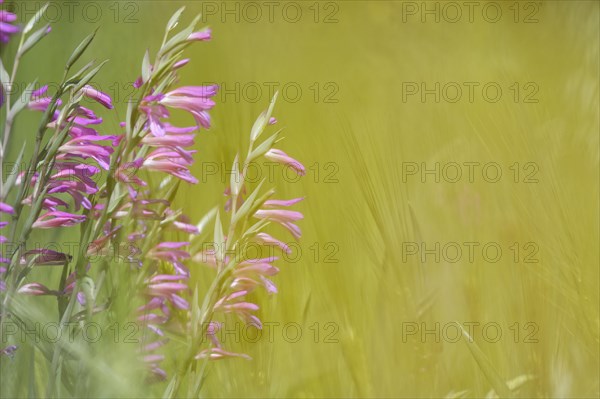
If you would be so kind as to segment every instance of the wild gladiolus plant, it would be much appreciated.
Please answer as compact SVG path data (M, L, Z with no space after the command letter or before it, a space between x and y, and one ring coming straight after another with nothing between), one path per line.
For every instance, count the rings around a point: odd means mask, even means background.
M0 11L0 38L5 52L8 41L18 41L12 65L0 64L2 129L0 156L4 167L9 146L18 136L16 120L24 116L41 115L34 143L24 143L13 164L28 166L17 173L3 173L0 197L1 233L0 283L2 336L0 354L3 375L20 356L25 356L18 333L7 335L7 324L29 332L33 323L47 321L46 312L37 308L38 301L53 299L57 310L55 323L62 337L54 342L33 340L33 356L48 363L47 382L31 375L37 393L46 396L88 396L96 374L104 367L101 361L83 362L85 356L96 356L93 342L77 340L89 323L97 323L104 332L118 320L130 320L145 331L129 366L150 382L164 381L164 397L183 395L198 396L209 360L250 357L226 347L217 337L223 321L233 317L257 328L263 327L255 312L260 308L248 294L261 289L270 294L278 292L271 278L280 270L272 264L279 258L273 250L268 257L249 258L242 249L249 244L271 247L282 254L291 251L285 242L266 233L267 226L279 225L297 240L302 235L297 223L304 215L292 209L303 198L287 199L274 198L276 192L263 181L251 184L246 178L250 163L263 158L284 164L299 175L305 174L304 166L279 148L280 131L269 132L277 122L272 115L277 94L251 128L247 153L234 159L230 181L224 189L227 201L221 211L219 204L198 221L193 221L172 204L181 184L199 184L191 169L194 162L196 133L211 126L210 111L215 105L216 86L178 86L178 71L190 61L182 57L186 47L212 39L210 29L195 30L199 16L185 30L177 30L183 7L169 19L162 45L154 56L146 52L119 132L109 132L97 111L114 112L112 98L91 86L92 79L110 64L90 62L78 68L97 32L86 37L67 60L60 83L52 93L44 83L32 82L18 94L13 87L20 63L28 60L25 54L51 32L50 25L40 26L45 7L21 27L14 12ZM75 234L80 245L69 253L30 243L32 234L50 241L66 232ZM212 280L203 291L192 280L193 269L206 266L214 271ZM173 109L189 112L195 123L187 128L169 123ZM22 395L20 389L2 381L4 395ZM114 257L111 248L127 248L126 256ZM95 104L91 109L81 105L84 99ZM55 278L36 278L54 273Z

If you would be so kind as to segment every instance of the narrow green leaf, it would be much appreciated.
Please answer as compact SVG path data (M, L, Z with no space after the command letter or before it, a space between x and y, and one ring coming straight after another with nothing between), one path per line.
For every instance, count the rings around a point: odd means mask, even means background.
M23 159L26 143L23 143L21 150L15 162L16 170L11 171L10 175L7 178L6 183L5 181L0 190L1 196L2 198L6 198L15 183L20 171L19 169Z
M1 58L0 60L0 84L3 88L5 92L8 91L9 82L10 78L8 73L4 67Z
M237 197L240 191L242 183L242 179L241 174L239 168L239 154L236 154L232 167L230 178L230 186L231 192L233 196Z
M251 130L251 136L250 134L251 141L255 141L262 133L267 125L271 117L274 107L276 101L278 96L278 92L276 92L273 97L267 110L260 114L253 126Z
M150 78L151 72L151 68L149 51L147 49L146 51L143 59L142 66L142 78L144 82L148 82Z
M28 84L28 85L19 98L12 106L8 116L9 119L14 119L17 114L23 109L24 109L31 99L32 94L33 92L33 88L37 82L37 80L32 83Z
M172 398L175 393L174 391L179 377L176 373L172 378L164 392L162 398L165 399Z
M126 115L125 130L126 128L126 137L131 138L132 138L133 134L132 125L132 119L134 100L130 99L128 102L127 110Z
M267 112L265 109L259 116L256 120L251 130L251 133L250 137L252 141L256 140L262 132L267 123L267 117L266 119Z
M50 32L50 25L48 24L31 34L26 40L22 47L20 48L19 52L19 56L22 56L36 44L45 36Z
M266 219L262 219L246 230L243 237L247 237L251 236L255 233L259 232L262 228L267 226L270 222Z
M253 215L263 204L266 200L270 198L275 192L275 190L273 189L269 189L271 190L266 191L263 195L256 200L252 206L252 207L248 213L249 215Z
M166 199L169 203L173 203L173 202L178 191L180 186L181 180L177 180L167 191L167 192L161 197Z
M123 192L120 187L121 187L118 183L114 188L114 193L111 197L110 201L108 205L108 213L112 213L120 203L123 198L128 194L124 192Z
M194 289L192 300L191 305L190 303L191 309L191 319L192 333L191 337L198 337L198 328L203 326L199 326L201 310L199 305L199 301L198 284Z
M190 250L191 253L196 253L201 250L205 242L202 238L209 232L205 229L215 216L219 207L215 206L202 217L200 221L195 225L198 230L198 234L190 234L189 240L192 244Z
M167 24L166 31L168 32L175 28L178 24L179 23L179 19L181 15L185 9L185 5L176 11L170 19Z
M231 223L236 224L240 219L246 215L251 208L265 180L263 179L256 188L244 202L238 211L233 215Z
M200 14L194 18L194 19L190 25L186 28L170 39L163 47L159 53L164 55L175 48L178 45L185 42L189 36L189 35L193 33L194 28L200 20Z
M278 131L268 138L255 149L252 152L248 158L246 162L250 162L259 157L265 154L272 146L275 142L277 138L277 137L282 130L282 129L278 130Z
M45 12L49 5L49 3L47 3L42 6L34 16L28 21L23 29L23 34L25 34L29 33L32 29L39 21Z
M488 380L496 392L503 398L508 398L512 397L511 391L505 383L504 380L494 368L489 360L474 341L472 337L467 332L460 323L457 323L460 327L462 331L464 339L473 357Z
M94 65L95 61L90 61L76 73L66 82L69 84L73 84L79 81L84 74Z
M94 282L91 278L86 276L82 279L81 283L81 287L86 299L85 306L88 319L91 318L95 302L95 286Z
M73 64L77 61L94 39L97 32L97 28L96 30L85 38L72 53L66 64L66 68L67 70L71 68Z
M216 205L215 207L205 214L196 226L201 234L204 230L206 226L214 217L217 214L218 208Z
M219 264L223 262L223 258L225 242L223 230L220 218L220 213L217 211L215 223L214 234L215 255Z
M86 74L75 86L73 90L74 92L78 92L79 91L86 85L90 82L99 71L108 61L109 60L105 60L96 67Z

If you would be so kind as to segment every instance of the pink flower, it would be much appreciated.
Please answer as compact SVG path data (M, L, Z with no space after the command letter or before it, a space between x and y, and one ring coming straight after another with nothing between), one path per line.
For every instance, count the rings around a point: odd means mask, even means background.
M206 128L210 128L210 117L207 111L211 110L216 103L209 98L216 94L218 86L184 86L169 92L160 99L159 103L165 106L184 110L192 114L198 125Z
M154 95L145 97L140 106L140 110L147 116L147 127L154 136L159 137L165 135L165 129L164 124L161 120L161 118L168 118L170 115L166 107L160 104L155 103L163 97L162 95Z
M189 272L182 262L184 260L190 258L190 254L186 251L179 249L189 245L189 242L162 242L148 252L148 256L149 258L168 262L172 264L180 275L187 276ZM173 276L173 278L178 278L181 276Z
M210 98L216 94L218 88L215 84L211 86L184 86L174 90L165 94L158 93L145 97L140 107L141 111L146 114L148 120L147 125L153 136L159 137L164 136L169 125L161 120L170 116L169 112L166 107L181 109L191 113L198 125L206 128L210 128L210 116L207 111L213 108L215 104ZM178 133L175 131L171 130L172 133Z
M22 286L18 289L18 293L26 295L40 296L43 295L56 295L57 293L48 289L48 288L43 285L39 283L29 283L31 284L26 284Z
M158 171L167 173L192 184L197 184L198 180L192 175L188 168L193 163L192 155L196 151L186 151L178 147L176 148L159 148L148 155L144 161L142 167L152 171Z
M205 28L201 30L193 33L188 36L187 40L190 41L209 41L211 38L211 29L209 28Z
M184 215L179 215L172 223L172 227L180 231L190 234L198 234L199 232L198 227L190 223L190 221L188 217ZM171 217L176 214L174 211L168 208L165 212L167 217Z
M108 109L112 109L113 107L111 99L108 95L95 89L89 85L85 85L81 90L84 96L85 96L96 101Z
M275 210L264 210L262 209L257 211L254 215L256 218L269 220L278 223L284 227L297 239L299 239L301 235L301 231L299 227L292 222L303 219L302 213L294 211L273 209Z
M61 154L56 158L61 159L66 159L74 157L79 157L84 159L91 158L95 160L103 169L108 170L110 165L110 157L114 150L111 146L96 144L94 143L98 141L111 140L115 141L119 138L115 136L84 135L84 136L75 137L61 146L58 151Z
M297 203L305 199L303 198L305 197L301 197L297 198L288 200L269 200L265 201L264 206L268 208L270 208L280 206L288 207Z
M267 159L286 165L290 167L300 176L304 176L306 172L304 166L298 161L288 155L284 152L280 150L276 149L271 149L264 155Z
M20 260L20 264L26 265L29 261L28 257L34 258L33 264L38 265L63 265L71 260L71 256L66 254L48 249L33 249L35 250L30 250L24 253Z
M189 63L190 59L183 59L177 62L173 65L172 70L176 70L181 68Z
M16 21L17 17L15 14L5 10L0 10L0 42L5 43L9 41L11 35L18 33L20 31L19 27L15 25L11 25L11 23Z
M259 210L255 213L255 217L262 219L266 219L274 221L279 223L283 223L295 221L303 219L302 213L296 211L282 210L276 209L278 210Z
M99 173L100 169L94 166L82 163L66 162L58 162L54 165L59 171L50 177L48 194L63 193L69 194L74 200L76 211L82 206L86 209L91 209L92 204L88 197L90 194L94 194L98 192L98 187L92 177ZM49 209L53 209L56 205L69 206L54 197L53 202L58 202L52 205L44 204ZM51 197L46 198L48 201Z
M258 274L271 276L276 275L279 271L278 267L273 266L269 263L263 262L258 263L252 262L247 261L240 264L241 267L236 268L233 273L236 276Z
M0 211L1 213L14 214L14 209L9 205L3 202L0 202Z
M147 183L135 175L143 164L144 158L138 158L132 162L128 162L121 165L117 168L116 172L116 176L117 180L127 184L129 189L133 190L131 193L131 197L134 198L137 194L136 190L131 189L129 185L134 184L141 186L146 186Z
M262 328L261 320L250 312L258 311L259 306L253 303L247 302L243 300L243 297L247 295L249 291L245 290L240 290L231 293L223 297L216 302L213 308L215 312L231 313L237 316L243 320L248 324L256 326L258 328Z
M44 97L47 91L48 87L46 84L38 89L32 92L31 99L28 105L29 109L38 111L45 112L50 104L53 97ZM58 98L55 105L60 106L63 102ZM56 118L58 115L56 112Z
M82 222L87 218L83 215L78 215L65 212L57 211L50 211L43 215L38 218L36 222L33 223L32 227L42 229L60 227L69 227Z
M191 134L170 134L168 133L162 136L156 136L148 135L142 139L142 143L146 144L153 147L172 146L180 146L185 147L194 145L194 139L195 135Z

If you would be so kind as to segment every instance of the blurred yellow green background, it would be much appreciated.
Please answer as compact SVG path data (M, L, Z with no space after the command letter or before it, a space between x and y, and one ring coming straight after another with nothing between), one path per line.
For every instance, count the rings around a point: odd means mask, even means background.
M224 198L223 162L229 165L238 151L244 151L253 121L268 104L271 88L281 90L275 113L287 139L280 146L305 164L308 174L298 182L285 178L277 184L279 197L307 196L300 207L305 217L298 261L280 264L279 295L261 298L261 320L274 326L273 335L265 334L255 343L247 339L227 344L254 357L252 361L229 360L212 363L202 394L213 397L485 397L493 386L488 365L520 397L599 397L599 91L599 3L595 1L475 1L470 15L468 2L332 1L258 2L218 1L82 1L70 11L64 2L52 2L61 13L46 44L32 51L20 79L56 82L69 55L84 35L101 27L90 54L111 61L96 80L97 86L113 96L123 119L129 84L139 76L144 50L157 51L167 19L179 6L186 5L185 22L204 10L202 24L212 27L214 40L194 46L189 55L192 61L182 72L181 84L219 83L222 87L212 114L214 129L199 135L196 173L201 184L181 189L176 201L196 220ZM455 322L474 326L473 345L456 338ZM493 263L481 251L488 242L503 249L498 261ZM413 242L430 250L439 242L438 255L411 254ZM159 395L164 385L139 387L139 395ZM194 275L208 287L210 274L198 269ZM476 243L473 262L467 257L465 242ZM464 253L453 263L453 248L447 243L457 243ZM470 182L468 164L479 163ZM457 164L463 176L453 183ZM493 183L497 168L503 175ZM18 2L33 7L41 2Z

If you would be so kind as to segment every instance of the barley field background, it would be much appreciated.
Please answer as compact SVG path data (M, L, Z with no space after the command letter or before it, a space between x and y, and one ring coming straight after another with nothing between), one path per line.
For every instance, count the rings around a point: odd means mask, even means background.
M85 34L100 28L92 51L110 59L111 68L97 76L96 85L113 96L122 120L125 113L128 87L139 75L139 66L146 48L156 51L169 16L184 4L188 16L203 12L201 24L211 26L214 39L190 50L193 61L182 74L182 83L217 83L221 86L212 115L214 127L197 138L196 186L179 190L175 202L197 219L222 199L228 166L243 143L257 115L266 107L274 90L280 90L275 112L286 138L283 150L290 150L307 166L307 175L298 180L282 168L272 168L286 180L280 191L282 198L303 197L303 238L277 277L279 295L261 298L260 316L268 328L260 332L235 328L226 337L229 346L250 355L254 360L234 359L210 363L202 395L208 397L407 397L515 397L590 398L599 396L599 89L600 9L598 1L515 1L475 2L471 17L465 2L358 1L274 1L271 16L266 2L206 1L122 1L82 2L69 18L64 2L53 2L62 13L45 47L34 49L31 56L40 60L23 67L21 80L56 81L61 75L63 62ZM105 360L92 381L96 397L152 397L161 395L165 385L131 383L129 361L136 347L99 341L88 361ZM48 366L32 346L23 345L24 356L2 362L3 396L35 396L37 382L43 387ZM22 121L23 140L32 141L36 119ZM194 266L192 276L203 288L210 274L201 266ZM48 318L57 309L48 298ZM16 144L10 150L14 157L20 149ZM270 172L263 164L256 173Z

